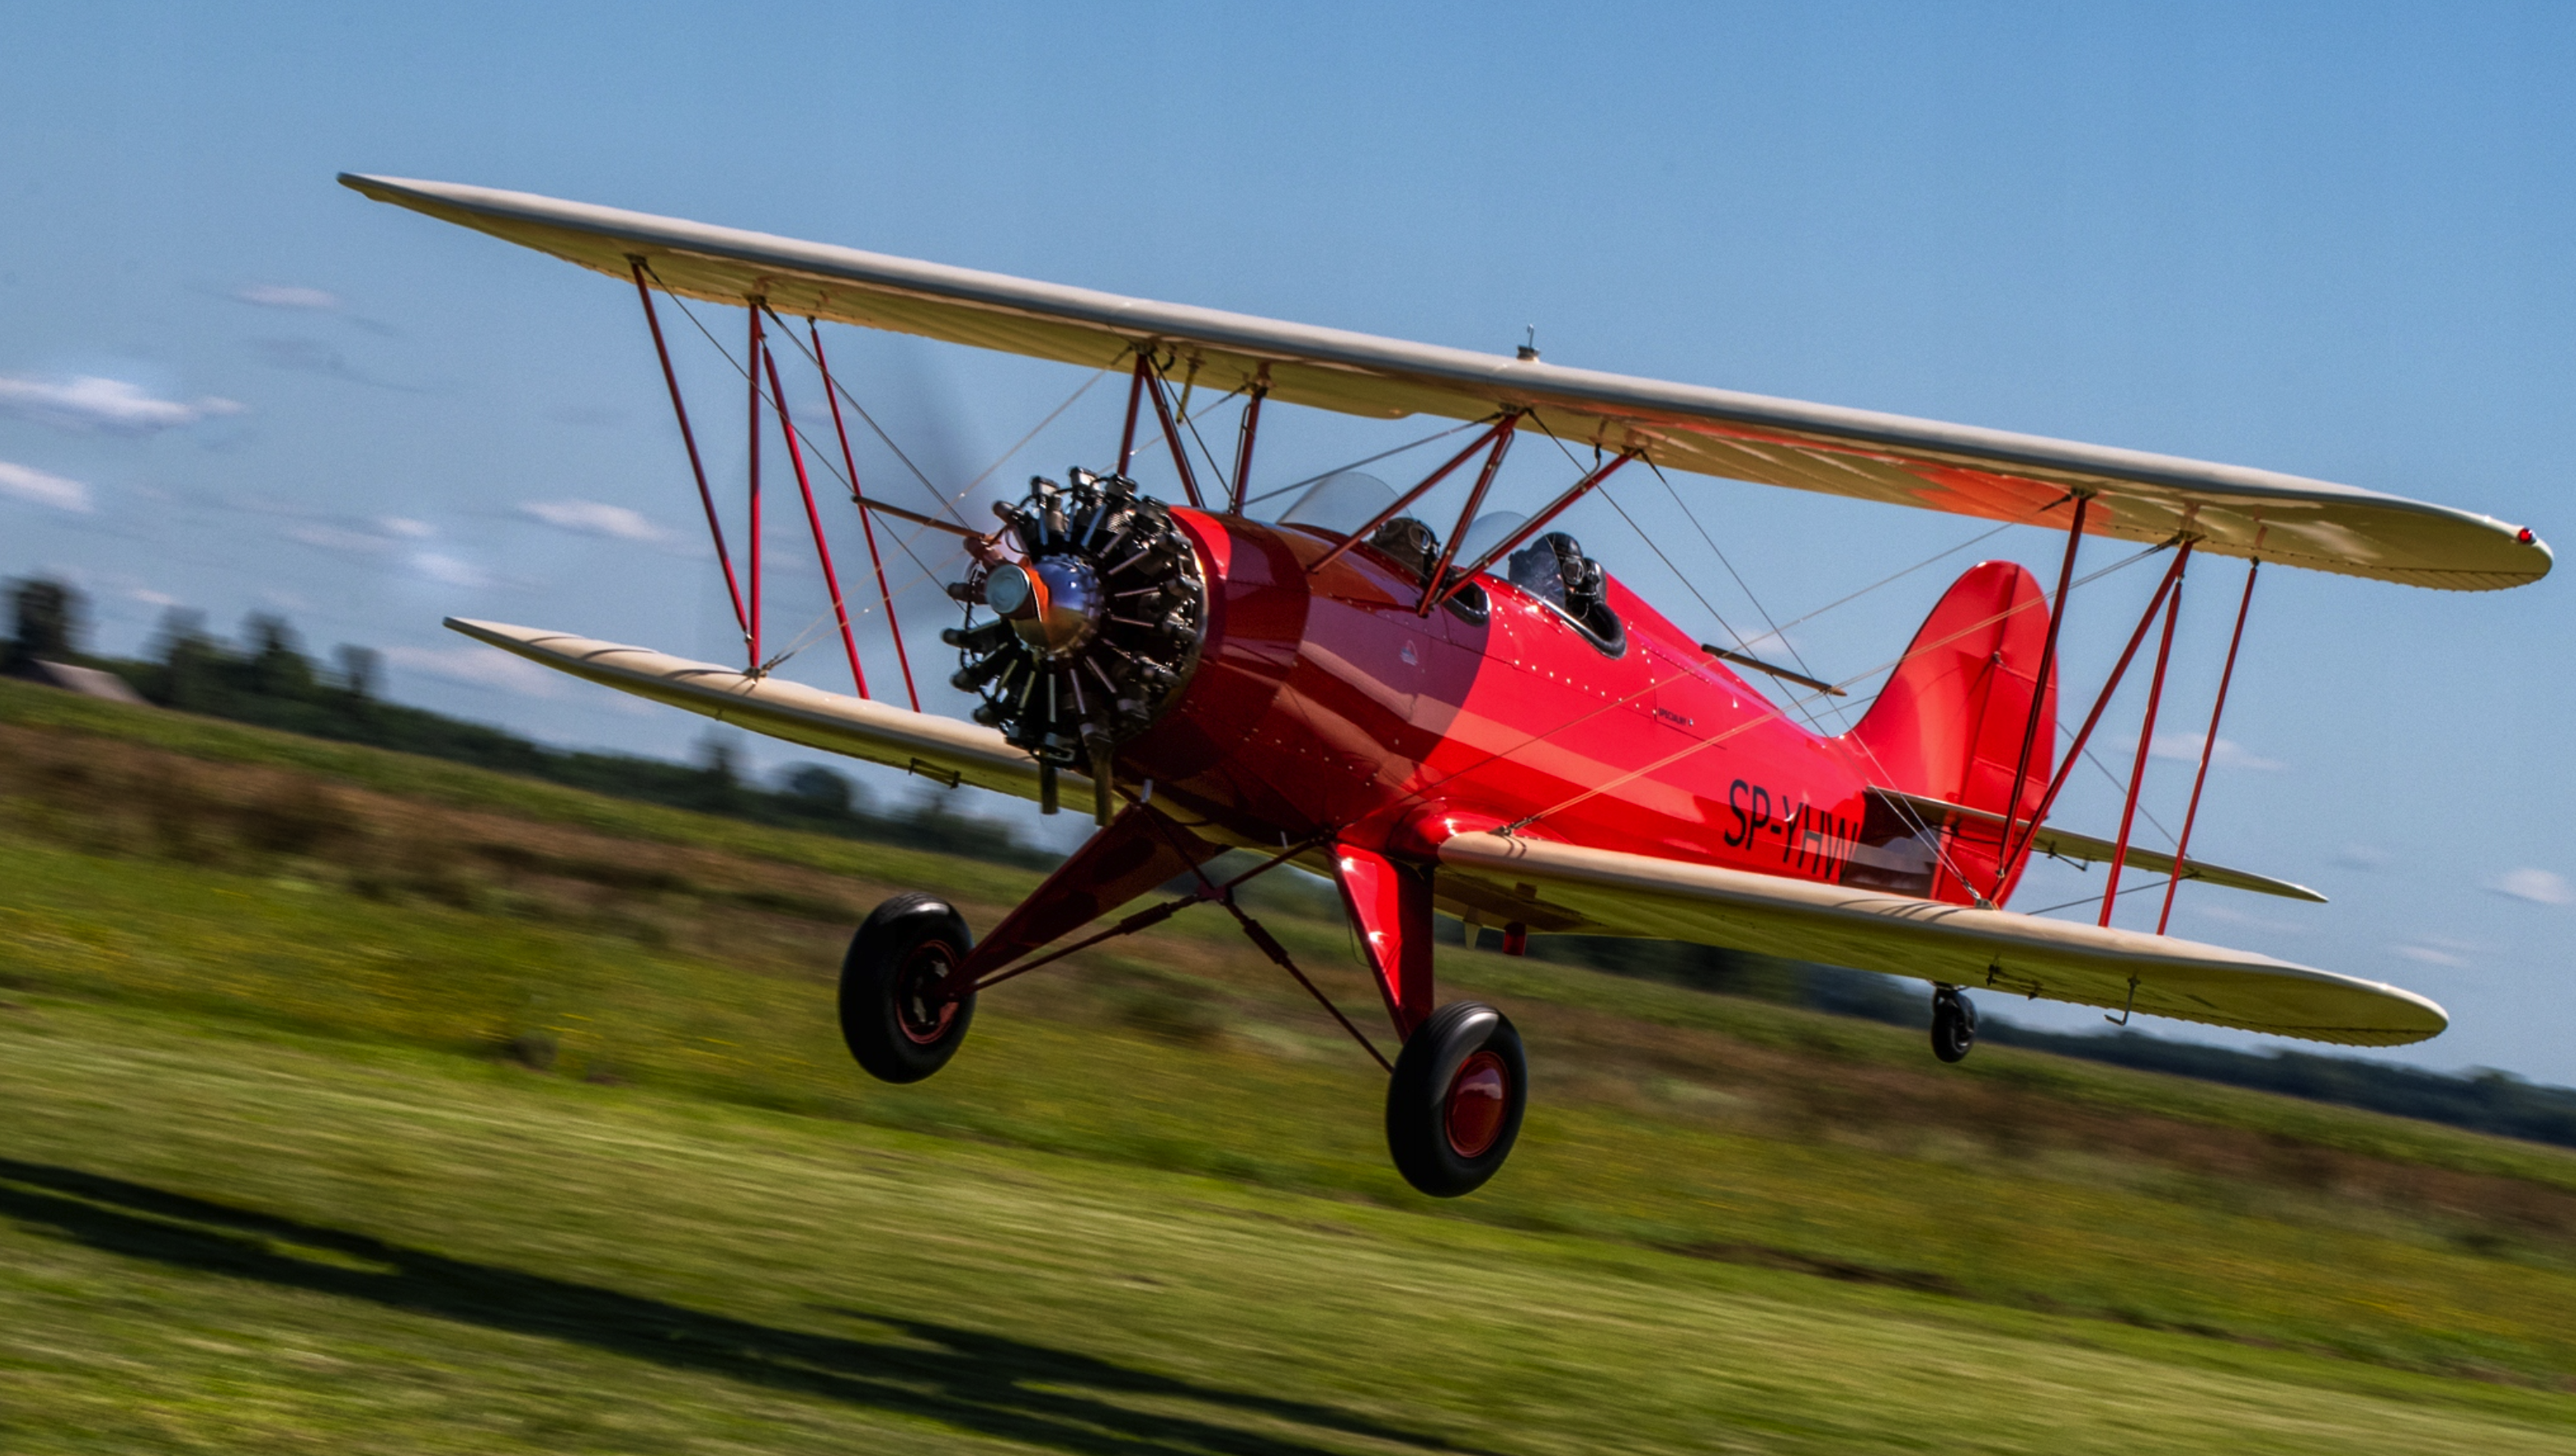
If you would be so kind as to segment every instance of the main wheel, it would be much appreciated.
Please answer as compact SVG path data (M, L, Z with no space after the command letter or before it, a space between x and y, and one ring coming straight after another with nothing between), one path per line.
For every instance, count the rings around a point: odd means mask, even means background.
M1500 1169L1516 1139L1526 1106L1528 1075L1521 1039L1506 1017L1492 1006L1458 1001L1438 1009L1404 1044L1389 1084L1386 1117L1389 1149L1398 1171L1415 1189L1434 1197L1456 1197L1476 1189Z
M1930 1039L1936 1056L1945 1063L1955 1063L1964 1059L1974 1047L1977 1033L1976 1014L1972 1003L1954 988L1945 987L1935 992Z
M975 996L941 1000L934 993L952 968L964 961L972 940L962 916L942 899L918 893L895 896L878 906L856 933L844 961L839 992L839 1015L845 1042L861 1067L879 1080L901 1084L923 1080L944 1066L961 1044L973 1017Z

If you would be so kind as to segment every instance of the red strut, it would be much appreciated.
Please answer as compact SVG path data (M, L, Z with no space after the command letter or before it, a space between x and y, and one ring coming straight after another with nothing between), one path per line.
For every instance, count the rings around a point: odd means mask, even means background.
M756 676L761 670L762 544L760 486L761 392L759 377L766 346L760 320L760 300L748 299L749 339L746 374L748 385L748 483L750 535L749 557L750 579L748 643L750 670Z
M1999 850L2009 849L2031 760L2049 701L2059 636L2090 497L2078 495L2071 524L2033 689L2033 696L1998 843ZM2005 896L2006 882L2002 873L2009 865L1999 859L1999 874L1991 899L2000 905Z
M2166 932L2179 883L2227 697L2242 638L2260 559L2250 560L2247 578L2195 779L2157 927L2159 936Z
M645 264L640 255L629 260L677 418L702 504L716 549L739 630L748 641L749 630L743 602L706 475L648 286L645 282Z
M887 615L887 620L912 711L919 712L920 706L882 560L874 535L870 510L862 492L842 414L838 404L838 392L828 368L814 319L808 318L809 332L833 417L853 499L858 506L871 563Z
M2171 588L2165 604L2165 619L2131 777L2109 871L2098 924L2107 929L2112 915L2151 747L2178 618L2184 574L2193 543L2187 539L2180 547L2169 577Z
M786 442L833 609L859 696L864 700L869 696L864 674L809 479L772 350L763 357L773 403Z

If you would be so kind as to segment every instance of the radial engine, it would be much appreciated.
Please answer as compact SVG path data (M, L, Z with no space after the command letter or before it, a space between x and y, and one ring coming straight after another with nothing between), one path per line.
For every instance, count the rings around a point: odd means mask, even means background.
M941 635L962 657L951 685L983 697L971 716L1040 761L1042 808L1055 812L1057 770L1080 767L1095 783L1095 817L1105 824L1111 804L1111 760L1117 746L1143 733L1182 690L1198 661L1206 630L1206 586L1195 550L1165 504L1138 494L1133 480L1076 469L1064 485L1036 477L1021 502L993 506L1003 524L993 539L995 549L946 590L967 608L966 624Z

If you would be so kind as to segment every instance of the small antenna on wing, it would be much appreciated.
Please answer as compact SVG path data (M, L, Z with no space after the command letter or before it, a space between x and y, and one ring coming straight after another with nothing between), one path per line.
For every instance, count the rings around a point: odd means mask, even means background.
M1540 352L1535 343L1535 323L1526 326L1527 331L1525 343L1517 347L1517 358L1522 361L1537 361L1540 357Z

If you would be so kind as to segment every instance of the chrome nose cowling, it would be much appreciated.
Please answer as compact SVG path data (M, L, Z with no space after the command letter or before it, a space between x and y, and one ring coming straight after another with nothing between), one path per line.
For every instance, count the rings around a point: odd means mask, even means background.
M1144 731L1177 693L1198 661L1207 623L1205 582L1195 552L1163 503L1136 494L1132 481L1074 470L1065 486L1037 478L1020 504L994 506L1004 524L993 540L996 553L1017 557L978 563L949 593L966 605L967 623L942 635L962 656L951 685L984 698L972 716L1041 759L1044 803L1053 808L1053 769L1080 766L1101 786L1096 810L1105 814L1116 746ZM992 614L979 623L978 607Z

